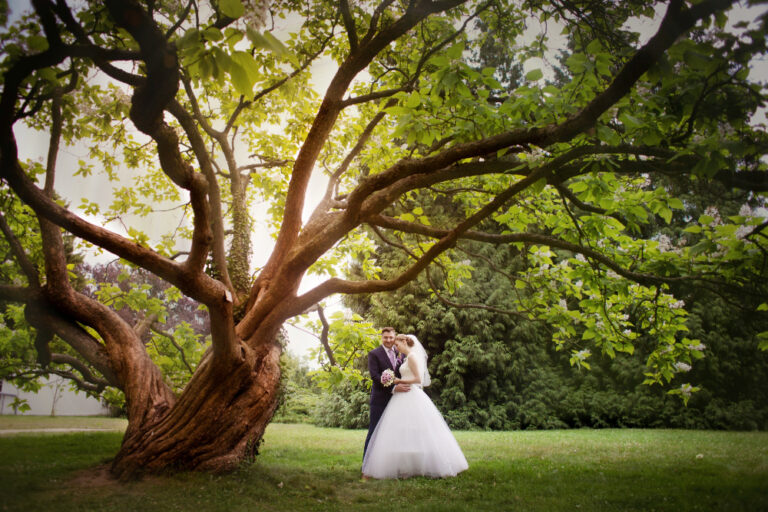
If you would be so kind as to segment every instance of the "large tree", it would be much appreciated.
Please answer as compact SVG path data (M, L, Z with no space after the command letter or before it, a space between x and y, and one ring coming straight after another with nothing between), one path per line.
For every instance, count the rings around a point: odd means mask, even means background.
M278 402L280 345L277 339L283 323L332 295L383 292L400 288L436 262L457 279L469 271L451 251L463 239L517 245L539 263L552 259L550 248L573 255L547 279L573 278L569 293L582 299L584 332L563 330L559 343L568 335L597 338L610 350L632 348L631 320L623 317L610 293L652 305L635 319L639 328L655 329L660 345L649 363L654 379L665 379L675 361L690 356L692 343L677 336L681 328L665 283L681 279L738 279L742 268L758 269L764 223L747 216L729 220L727 230L706 219L691 220L701 243L668 252L643 235L643 225L685 207L665 189L644 186L649 174L686 174L762 193L767 188L763 162L766 134L748 123L763 100L763 87L748 80L750 60L766 50L763 24L729 32L725 24L731 0L670 1L646 42L631 28L654 12L645 2L468 0L290 1L137 2L113 0L68 5L65 0L33 0L34 15L21 19L3 35L3 87L0 102L0 170L10 208L1 218L6 251L23 277L0 287L0 299L24 303L41 352L54 336L70 345L88 367L126 394L129 427L111 468L116 476L171 469L225 470L253 454ZM159 276L208 308L212 343L184 390L177 397L149 356L139 332L111 308L72 287L62 235L67 233ZM135 227L109 229L78 216L56 197L57 155L62 144L88 146L88 158L67 173L88 176L95 168L111 177L130 172L134 185L115 189L115 201L100 214L111 220L151 212L158 202L186 203L191 225L188 245L170 236L154 242ZM364 265L362 281L331 277L303 293L299 286L308 270L333 275L342 258L364 259L372 247L368 229L398 245L397 234L418 234L417 241L399 244L413 262L398 275L380 275L375 265ZM572 53L556 80L529 66L523 86L509 88L509 77L521 62L552 59L545 33L562 30ZM274 250L252 279L251 251L252 207L257 199L267 199L269 223L275 227ZM51 133L46 164L20 158L16 130L21 125ZM42 264L30 254L32 241L14 230L19 199L35 213L42 244ZM337 64L323 97L316 100L309 83L311 64L321 57ZM256 24L285 15L301 25L284 43ZM497 70L473 65L489 43L508 52ZM325 176L326 192L304 220L310 177ZM462 207L451 219L440 214L440 200L421 201L425 192ZM81 203L91 216L99 213L98 197ZM636 284L607 287L615 275ZM563 308L540 311L543 316L565 315ZM608 301L593 297L601 289Z

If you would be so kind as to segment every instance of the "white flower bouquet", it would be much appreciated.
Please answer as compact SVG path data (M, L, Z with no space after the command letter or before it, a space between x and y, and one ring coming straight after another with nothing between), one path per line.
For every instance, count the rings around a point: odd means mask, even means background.
M387 369L382 373L381 378L381 382L384 387L388 387L392 385L393 384L395 379L395 375L393 371L391 369Z

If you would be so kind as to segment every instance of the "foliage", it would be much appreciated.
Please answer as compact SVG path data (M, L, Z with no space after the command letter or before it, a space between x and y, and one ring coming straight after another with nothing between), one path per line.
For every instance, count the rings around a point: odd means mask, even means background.
M369 422L369 412L370 390L366 383L347 380L324 392L315 409L313 417L313 424L323 427L339 427L349 429L367 429Z
M278 407L273 418L275 422L288 423L308 423L312 422L314 411L321 399L321 391L312 381L309 368L305 361L289 351L284 351L281 357L281 396Z
M768 357L757 349L757 334L766 328L764 320L753 316L751 310L698 287L676 290L685 301L687 335L702 341L696 350L706 357L697 358L690 369L680 364L680 372L702 389L692 396L686 407L661 387L644 385L643 360L650 356L656 343L651 330L634 338L635 353L602 354L590 358L591 366L577 365L561 345L550 342L559 327L521 315L514 269L521 265L521 258L504 249L480 249L471 259L473 277L451 295L452 305L443 304L445 289L430 289L430 284L422 279L389 296L359 300L350 304L377 323L397 326L398 331L416 333L432 355L429 364L433 385L427 390L453 428L502 430L595 427L659 427L748 430L768 428L768 397L759 383L768 378ZM364 401L354 401L348 389L334 390L335 402L347 401L347 407L357 405L358 413L367 410ZM401 263L385 246L379 250L379 262L385 269ZM482 304L498 310L456 306L462 304ZM570 310L564 300L551 309ZM340 419L331 426L347 425ZM682 389L677 384L670 391Z

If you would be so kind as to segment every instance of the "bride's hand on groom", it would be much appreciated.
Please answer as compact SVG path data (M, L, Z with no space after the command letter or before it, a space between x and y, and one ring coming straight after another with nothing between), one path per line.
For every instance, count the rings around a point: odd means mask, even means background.
M410 391L410 389L411 385L398 382L397 378L396 380L396 384L394 390L394 392L406 392Z

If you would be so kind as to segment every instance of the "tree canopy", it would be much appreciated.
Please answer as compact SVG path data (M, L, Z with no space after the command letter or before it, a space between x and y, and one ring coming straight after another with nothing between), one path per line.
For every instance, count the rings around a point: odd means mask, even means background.
M437 267L450 289L473 275L464 252L469 242L510 245L530 263L514 276L521 309L556 326L555 344L581 343L570 355L574 364L587 366L590 350L631 353L641 330L656 342L648 354L647 379L664 383L699 354L698 341L685 336L685 312L669 288L680 281L735 289L758 310L768 309L760 285L765 276L765 128L751 121L764 103L764 85L750 77L750 64L766 50L764 17L732 28L727 20L734 1L673 1L653 7L644 2L504 0L260 1L160 2L32 0L34 13L16 20L3 34L2 93L0 100L0 173L2 177L4 254L0 300L24 305L41 366L51 365L46 347L62 341L87 370L125 393L129 427L112 469L119 476L171 468L226 470L253 454L278 402L282 324L335 294L357 295L393 291ZM66 243L99 247L159 277L208 310L211 344L183 391L177 394L149 353L140 329L103 300L79 290L68 265ZM693 218L674 180L681 178L747 192L744 211L725 217L713 211ZM56 192L64 177L92 181L97 173L117 182L109 206L97 195L69 205ZM179 206L183 221L154 239L129 220ZM20 127L49 133L47 160L20 157ZM275 245L261 268L252 264L254 222L271 226ZM375 239L401 251L408 263L391 272L374 264ZM322 95L311 88L313 62L332 62L333 73ZM86 146L87 156L67 170L57 164L62 147ZM686 222L681 234L660 236L656 226L670 223L675 216ZM296 24L291 34L277 38L271 29L282 19ZM324 184L316 205L308 202L313 176ZM299 288L306 273L324 276L315 287ZM651 33L641 34L637 27L657 15ZM357 279L344 276L347 266L357 265ZM686 397L693 387L684 383L678 392ZM549 32L561 33L561 48Z

